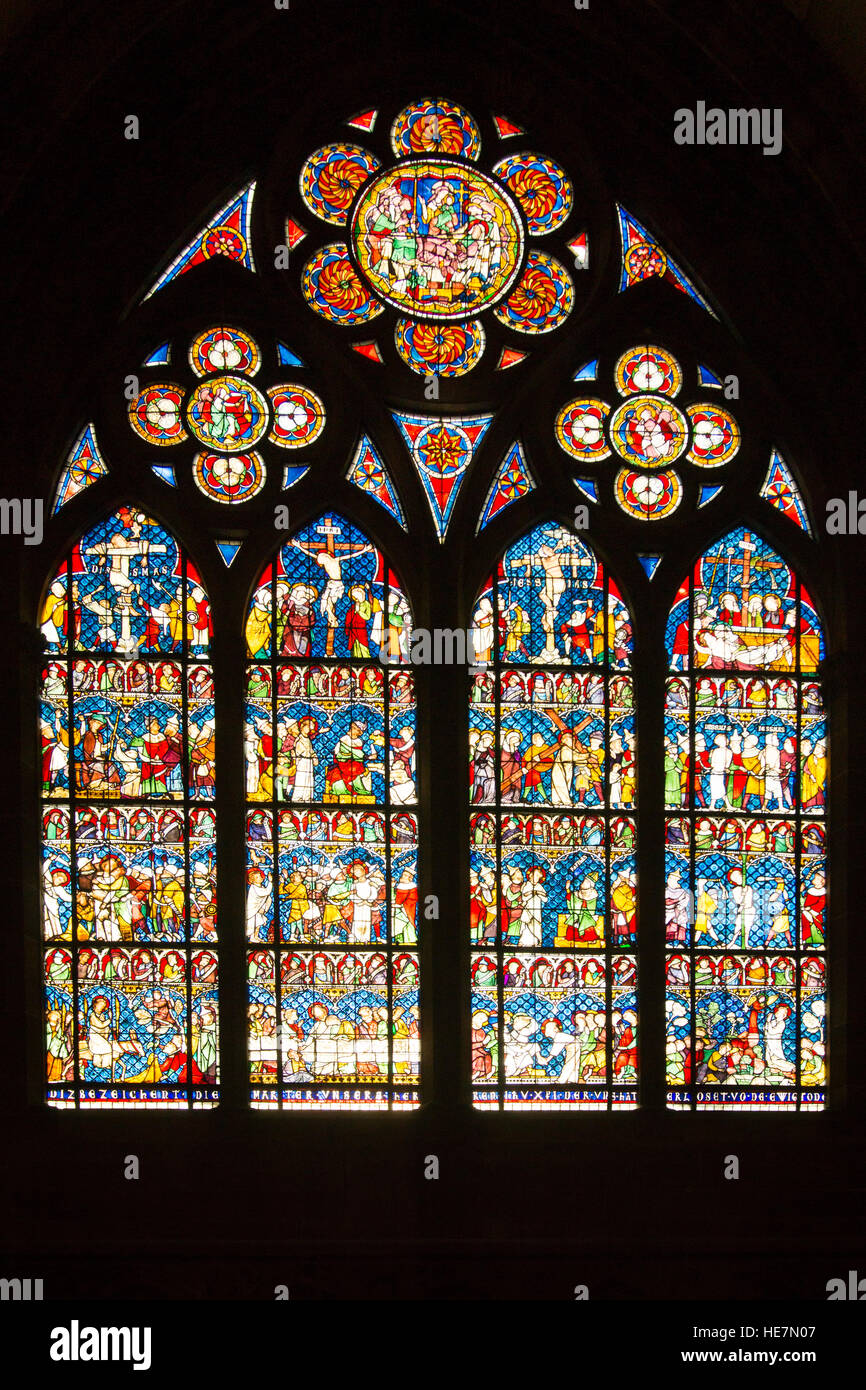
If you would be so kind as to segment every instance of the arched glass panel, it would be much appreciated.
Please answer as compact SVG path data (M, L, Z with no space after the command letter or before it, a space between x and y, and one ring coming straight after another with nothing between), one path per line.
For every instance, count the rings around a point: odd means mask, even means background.
M208 656L211 629L210 606L200 578L172 535L134 507L125 507L84 534L51 580L40 620L46 645L41 697L43 867L42 878L48 1102L56 1107L205 1107L216 1103L218 1074L213 685Z
M669 675L666 702L665 787L668 812L666 835L667 1047L669 1105L675 1108L792 1110L822 1108L825 1082L825 902L824 808L827 758L827 734L818 667L824 643L812 600L789 566L758 535L741 527L709 547L678 594L668 624Z
M636 1106L637 1032L635 890L635 744L630 617L616 586L588 545L560 525L546 522L510 546L478 598L474 618L475 654L483 669L472 676L470 714L472 1054L475 1105L485 1109L622 1109Z
M417 837L414 685L408 662L411 619L407 600L381 554L354 525L329 514L292 537L260 578L247 618L247 932L249 948L249 1050L252 1103L257 1108L407 1109L417 1104L419 1060L417 922Z

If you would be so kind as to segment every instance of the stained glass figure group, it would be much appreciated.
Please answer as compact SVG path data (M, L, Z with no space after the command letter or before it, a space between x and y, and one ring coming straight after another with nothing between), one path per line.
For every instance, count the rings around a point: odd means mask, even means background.
M43 810L42 920L48 1102L57 1107L208 1107L218 1100L217 930L216 926L214 692L208 657L211 631L210 604L199 576L170 534L142 512L126 507L82 536L49 585L40 617L45 646L40 713Z
M824 641L812 600L785 562L758 535L741 527L715 544L701 558L678 594L667 625L669 665L665 723L667 1014L667 1077L672 1108L820 1109L824 1103L826 1027L825 976L826 869L823 824L827 773L827 732L818 668Z
M624 1109L637 1105L637 1045L635 824L636 776L630 617L621 596L590 548L563 527L544 523L510 547L477 600L474 616L475 662L484 668L471 678L469 753L470 791L470 937L472 949L472 1062L475 1105L483 1109Z
M219 1102L215 735L210 604L200 576L169 530L134 506L124 506L80 537L52 577L40 612L44 649L40 697L44 1018L47 1103L58 1108L208 1108ZM408 1110L418 1105L420 1073L416 715L409 600L383 555L355 524L331 512L292 534L260 577L246 615L245 723L247 1036L250 1105L262 1109ZM491 1110L630 1110L638 1104L635 690L631 617L614 580L586 541L550 520L509 545L475 601L469 699L471 1058L474 1106ZM824 639L812 599L786 562L753 530L739 527L707 549L679 590L668 620L664 750L667 1105L675 1110L822 1109L826 1083L826 722L819 671ZM314 249L301 274L304 299L326 321L356 327L392 310L395 353L419 377L462 377L483 358L490 319L522 336L550 333L572 313L576 285L561 262L528 242L562 232L574 211L574 186L557 162L519 149L481 171L482 128L464 107L440 98L412 101L390 125L391 165L355 143L327 143L308 157L298 182L304 208L345 237ZM680 363L667 348L641 341L607 364L616 396L601 398L599 357L574 372L580 394L561 405L553 427L559 447L588 474L572 482L595 505L612 459L611 492L621 512L642 522L672 515L690 478L698 508L717 497L742 441L734 414L710 400L689 400ZM241 505L265 488L270 447L302 451L326 428L326 405L307 385L268 379L259 343L242 328L220 322L198 333L179 360L166 340L143 363L158 373L128 403L129 427L158 452L151 471L175 488L179 478L162 450L194 440L193 483L212 502ZM494 416L391 412L423 488L439 541L444 541L464 480ZM218 254L254 270L250 237L252 182L221 209L165 270L149 294ZM716 317L695 284L635 217L617 207L622 246L620 290L660 276ZM475 534L537 487L522 443L516 438L494 469ZM362 433L343 477L408 529L400 497L376 444ZM109 473L90 423L64 460L52 513ZM759 497L811 536L805 503L786 461L774 449ZM573 226L565 245L578 271L587 265L588 235ZM349 345L372 364L384 363L379 343L367 337ZM697 363L697 390L720 393L722 377ZM305 476L306 456L289 454L283 487ZM233 565L244 542L216 536L224 565ZM498 141L526 134L499 114L491 127ZM305 367L293 349L277 341L275 366ZM369 107L345 123L370 134L379 114ZM504 344L496 369L516 367L528 354ZM286 245L295 248L309 232L288 216ZM637 555L649 582L663 560L657 553Z
M408 660L411 617L405 594L378 550L351 523L329 514L291 538L262 576L247 617L247 926L249 973L249 1053L251 1102L256 1108L404 1109L416 1106L419 1069L417 819L414 686Z

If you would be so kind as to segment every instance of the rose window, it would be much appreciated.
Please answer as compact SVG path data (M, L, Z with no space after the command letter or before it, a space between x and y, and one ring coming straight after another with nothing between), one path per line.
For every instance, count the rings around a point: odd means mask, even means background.
M344 228L346 239L321 245L308 259L302 273L302 291L311 309L332 323L351 328L368 323L390 309L397 314L392 330L398 357L418 375L460 376L473 369L483 356L488 338L480 316L490 311L504 328L520 335L545 334L559 327L572 311L576 292L570 274L555 256L528 243L560 232L573 211L573 188L566 174L555 162L539 154L516 152L485 170L477 166L483 149L480 127L468 111L452 102L421 100L401 110L390 128L390 150L379 155L352 143L332 143L312 152L301 171L298 188L306 208L325 223ZM307 234L291 217L286 224L290 247ZM514 364L525 355L503 346L500 366Z

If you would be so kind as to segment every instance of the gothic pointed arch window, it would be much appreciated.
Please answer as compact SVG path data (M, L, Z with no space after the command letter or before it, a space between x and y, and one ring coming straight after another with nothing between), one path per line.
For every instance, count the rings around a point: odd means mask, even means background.
M824 815L827 766L827 730L819 667L824 651L823 633L812 598L789 565L755 530L740 526L708 547L679 591L668 624L669 677L667 683L665 731L667 1014L667 1074L670 1106L678 1108L820 1109L824 1102L826 1033L825 920L827 889Z
M667 1103L676 1108L816 1108L823 1100L823 783L827 743L820 700L821 628L799 574L818 554L805 495L757 406L736 403L752 369L708 291L642 208L639 219L561 148L540 149L530 132L500 112L482 120L466 96L407 93L388 110L370 106L324 132L313 150L291 131L263 175L223 191L118 330L127 394L102 395L62 460L50 522L58 556L44 609L44 932L50 1103L210 1105L217 1100L214 872L220 874L223 1100L264 1111L411 1110L430 1097L483 1110L616 1111ZM230 771L213 783L213 736ZM470 635L469 683L454 641ZM664 1040L664 979L672 1022Z
M476 657L485 667L473 679L470 716L472 1061L475 1105L511 1109L625 1109L636 1105L637 1051L635 860L636 763L631 619L615 582L587 544L563 526L544 522L508 547L477 602L474 618Z
M42 911L48 1102L55 1107L211 1107L219 1097L218 976L215 876L215 766L213 685L209 656L211 621L209 602L199 574L171 533L135 505L125 505L79 537L50 582L42 611L45 658L41 685L42 803Z
M331 511L287 539L256 585L246 621L247 919L249 982L249 1055L252 1104L259 1108L410 1108L417 1104L419 1069L417 819L414 676L408 665L411 616L407 599L382 554L357 527Z

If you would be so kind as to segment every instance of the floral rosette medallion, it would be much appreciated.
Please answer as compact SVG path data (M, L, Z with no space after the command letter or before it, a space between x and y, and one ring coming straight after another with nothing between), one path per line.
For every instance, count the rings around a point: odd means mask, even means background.
M199 453L193 463L193 476L196 486L206 497L223 504L235 504L249 500L260 492L265 482L265 469L261 458L256 452L247 454L233 455L225 457L209 453Z
M547 235L558 229L568 218L572 205L572 188L564 170L552 160L535 154L512 154L494 166L493 173L505 183L518 200L526 217L529 234L539 236Z
M555 423L555 431L558 442L565 451L580 462L592 462L607 458L611 453L605 434L605 424L611 409L604 401L592 398L583 398L569 402L560 410Z
M189 353L190 365L197 376L201 377L220 372L237 372L252 376L258 372L262 359L257 345L250 336L238 330L220 326L199 334L191 345Z
M480 321L470 321L457 324L443 324L428 322L415 322L403 319L398 321L395 330L395 344L402 359L417 374L425 376L432 373L444 377L457 377L471 370L480 358L485 347L485 334Z
M726 410L707 404L699 404L688 407L687 414L692 425L693 435L687 458L701 467L718 467L729 461L737 453L740 442L740 430L733 416Z
M396 117L391 130L391 146L398 159L420 154L449 155L476 161L481 151L481 136L476 122L465 108L445 100L420 100L409 105Z
M663 349L648 344L630 349L619 358L614 371L615 384L620 395L657 392L673 398L677 395L682 385L682 370L673 355Z
M314 392L302 386L292 384L270 388L268 394L273 410L273 426L268 437L274 443L284 448L298 448L311 444L320 434L325 424L325 409L322 401Z
M530 251L521 280L504 303L494 310L495 316L503 325L521 333L536 334L546 333L560 326L571 312L574 300L574 289L571 279L558 261L544 252Z
M379 167L379 162L372 154L358 146L346 144L331 144L322 148L309 157L301 173L300 182L301 194L306 205L315 215L332 224L342 226L360 188Z
M188 438L181 419L183 399L186 393L183 387L173 383L154 383L141 391L129 407L129 421L134 431L148 443L160 446L169 446Z
M348 326L365 323L383 312L383 306L375 300L359 276L349 256L348 247L343 243L336 243L319 249L307 264L303 274L302 291L309 305L323 317L335 323Z
M623 469L618 473L614 486L615 496L623 510L641 520L660 519L672 513L678 507L682 494L682 486L676 472L670 471L649 474Z

